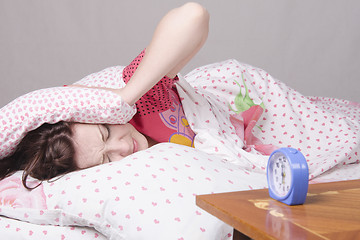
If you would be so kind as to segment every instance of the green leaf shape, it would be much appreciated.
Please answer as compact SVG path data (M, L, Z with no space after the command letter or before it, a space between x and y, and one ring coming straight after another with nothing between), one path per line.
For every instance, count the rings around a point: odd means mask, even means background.
M251 107L255 105L256 105L252 99L250 98L248 89L246 84L245 82L244 75L242 72L242 78L243 84L245 88L245 93L244 97L243 94L241 92L241 85L235 80L234 80L236 83L240 88L239 94L235 96L234 102L236 109L233 109L230 104L229 107L233 112L238 113L243 112L247 110ZM265 108L263 101L260 105L264 110Z

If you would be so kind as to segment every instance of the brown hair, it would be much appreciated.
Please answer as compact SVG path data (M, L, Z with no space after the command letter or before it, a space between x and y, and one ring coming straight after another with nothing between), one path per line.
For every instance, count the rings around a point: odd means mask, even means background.
M59 122L55 124L44 124L35 130L28 132L18 145L14 153L10 156L0 160L0 180L10 175L19 170L24 170L22 178L23 185L28 189L33 189L27 185L27 178L30 176L42 181L44 180L48 180L55 177L78 169L74 160L75 151L72 136L72 124L67 122Z

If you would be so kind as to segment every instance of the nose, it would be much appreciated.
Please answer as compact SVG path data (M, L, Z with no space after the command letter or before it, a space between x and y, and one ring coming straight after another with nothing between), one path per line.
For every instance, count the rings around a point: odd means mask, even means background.
M107 155L110 157L111 161L117 161L131 154L132 154L133 148L132 139L117 139L119 140L115 140L111 141L107 147Z

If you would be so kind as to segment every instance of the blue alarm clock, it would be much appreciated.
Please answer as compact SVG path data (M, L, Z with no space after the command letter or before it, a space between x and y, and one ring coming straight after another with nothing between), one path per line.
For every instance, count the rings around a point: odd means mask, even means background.
M270 197L274 199L284 203L288 205L299 205L305 202L308 189L309 176L309 172L307 163L305 158L301 152L293 148L281 148L276 150L270 155L267 166L267 177L269 192Z

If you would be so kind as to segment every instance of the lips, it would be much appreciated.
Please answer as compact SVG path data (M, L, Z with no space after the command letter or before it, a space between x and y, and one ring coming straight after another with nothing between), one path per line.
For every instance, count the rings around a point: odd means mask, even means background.
M133 141L133 153L137 152L138 150L138 144L136 140L134 138Z

